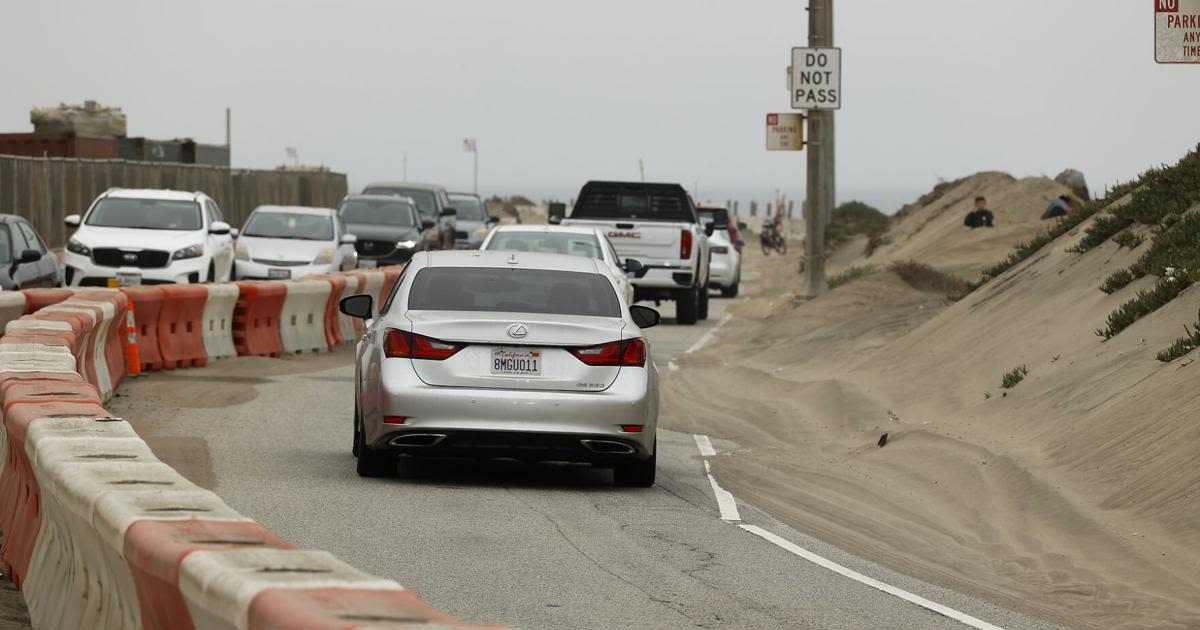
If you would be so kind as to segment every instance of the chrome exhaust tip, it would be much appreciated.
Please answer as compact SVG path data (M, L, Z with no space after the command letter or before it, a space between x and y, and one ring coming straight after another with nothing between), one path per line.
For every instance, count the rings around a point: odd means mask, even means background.
M443 441L447 436L445 434L425 433L408 433L394 437L388 442L390 446L417 447L431 447L436 445Z
M595 453L602 454L632 454L636 452L636 449L630 445L622 442L604 440L582 439L581 444L587 449Z

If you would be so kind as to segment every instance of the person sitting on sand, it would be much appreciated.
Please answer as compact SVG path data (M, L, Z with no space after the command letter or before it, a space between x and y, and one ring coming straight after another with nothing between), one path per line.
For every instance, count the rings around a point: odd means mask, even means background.
M1041 217L1042 221L1054 218L1061 217L1068 215L1071 211L1073 202L1070 196L1064 194L1052 201Z
M982 227L994 228L994 217L993 213L987 206L987 202L985 196L977 196L975 199L975 208L967 214L964 220L964 225L971 229Z

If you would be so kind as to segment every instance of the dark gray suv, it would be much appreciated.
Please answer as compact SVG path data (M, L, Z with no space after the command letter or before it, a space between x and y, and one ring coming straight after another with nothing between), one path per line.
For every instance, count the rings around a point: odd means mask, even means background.
M413 199L395 195L378 195L362 194L346 196L339 206L338 213L349 233L358 237L355 246L359 256L359 268L366 268L406 263L415 252L430 249L430 231L434 224L432 220L422 217Z

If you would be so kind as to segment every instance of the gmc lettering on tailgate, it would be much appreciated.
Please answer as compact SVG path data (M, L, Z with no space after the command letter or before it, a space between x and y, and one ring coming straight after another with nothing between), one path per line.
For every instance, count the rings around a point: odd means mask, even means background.
M606 234L611 238L617 238L638 239L642 238L640 232L634 231L613 231Z

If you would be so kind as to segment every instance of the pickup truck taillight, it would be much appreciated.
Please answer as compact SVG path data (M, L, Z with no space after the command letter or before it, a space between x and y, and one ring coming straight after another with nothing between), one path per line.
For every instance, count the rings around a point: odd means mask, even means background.
M690 230L681 230L680 253L680 258L683 260L691 259L693 234Z

